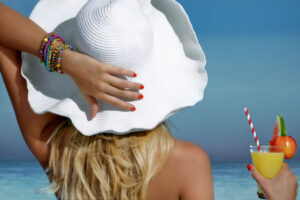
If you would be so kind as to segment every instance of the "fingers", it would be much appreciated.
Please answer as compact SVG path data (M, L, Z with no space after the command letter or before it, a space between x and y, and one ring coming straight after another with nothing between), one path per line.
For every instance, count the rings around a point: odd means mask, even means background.
M282 168L280 172L280 176L281 175L291 176L294 175L290 169L287 163L283 163Z
M143 84L133 82L119 78L109 74L107 79L108 83L115 87L122 89L128 88L134 90L139 90L144 88Z
M98 110L95 105L95 98L99 99L104 102L105 102L122 109L127 110L135 111L136 108L131 104L124 101L116 97L122 97L127 99L131 99L135 100L143 98L143 95L136 91L130 91L133 90L139 90L145 88L142 84L129 81L123 79L115 76L122 76L137 77L136 73L130 70L121 67L113 66L103 63L102 64L102 68L101 73L107 73L102 76L101 83L97 85L96 89L91 96L95 97L93 101L89 98L90 103L92 110L91 116L95 116ZM126 88L131 89L126 91Z
M284 173L284 175L288 177L289 181L290 179L292 184L293 183L298 189L298 177L294 174L293 173L289 167L287 163L283 163L283 165L282 169L280 173Z
M132 105L129 103L127 103L117 98L104 93L103 92L99 98L101 99L101 100L111 104L112 105L120 108L125 110L129 110L133 111L137 109Z
M93 119L96 115L98 111L99 107L98 103L96 99L96 98L93 97L88 95L83 95L87 101L90 106L91 110L90 118Z
M117 88L110 86L112 85L107 85L106 87L106 91L104 91L108 94L115 96L123 97L124 98L136 100L138 99L142 99L143 97L143 95L137 92L135 92L127 90L121 90Z
M290 186L288 187L293 187L293 193L295 194L295 198L297 196L298 188L298 177L294 174L292 172L289 167L287 163L283 163L283 165L282 169L280 173L281 176L285 177L288 182Z
M107 68L107 72L113 75L123 75L132 77L136 77L137 76L136 73L130 70L123 68L115 66L110 66Z
M259 185L264 185L268 180L262 176L254 166L249 164L248 166L248 170L249 170L252 176L256 181Z

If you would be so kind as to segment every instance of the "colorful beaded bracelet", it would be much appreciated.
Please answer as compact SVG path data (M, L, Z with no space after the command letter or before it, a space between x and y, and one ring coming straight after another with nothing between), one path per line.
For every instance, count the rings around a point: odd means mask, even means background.
M50 64L52 72L53 71L55 60L57 60L57 56L58 58L57 54L64 44L62 43L60 43L55 49L53 53L52 55L51 53L51 59Z
M50 43L47 43L44 49L44 53L43 58L45 66L46 64L47 69L50 68L50 59L51 59L50 55L52 54L53 44L56 40L57 41L61 43L63 43L63 42L60 38L54 37L52 37L48 42Z
M63 44L59 38L54 38L51 44L47 46L46 53L45 52L46 57L45 58L45 62L44 62L46 67L48 71L52 72L54 71L50 69L54 68L51 66L51 60L53 59L51 59L53 52L53 44L56 40L57 41L61 44Z
M44 38L42 41L41 46L40 52L41 60L41 64L45 65L47 70L50 72L58 72L63 73L62 69L61 68L61 59L65 49L68 49L73 50L71 46L72 45L67 45L62 37L53 33L48 33ZM57 48L53 49L54 43L55 42L60 43L55 47Z
M51 43L57 38L61 40L62 43L65 43L64 39L60 36L55 34L56 33L49 33L43 40L43 41L40 53L41 53L41 61L44 62L45 62L45 61L47 55L47 51L46 50Z
M46 44L50 38L52 34L53 33L48 33L44 38L42 41L41 48L40 47L40 52L41 64L43 64L43 50Z
M63 73L61 63L62 56L65 50L68 49L73 50L71 46L72 45L64 44L62 48L60 48L59 53L57 57L57 62L55 66L54 71L57 71L61 73L62 75Z

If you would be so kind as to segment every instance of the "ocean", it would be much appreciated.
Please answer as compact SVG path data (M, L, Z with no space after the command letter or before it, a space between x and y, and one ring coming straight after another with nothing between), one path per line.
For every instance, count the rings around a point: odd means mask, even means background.
M52 200L56 200L55 195L45 193L44 189L48 184L48 180L43 170L37 161L0 161L0 200ZM256 192L256 182L253 180L246 167L247 163L241 162L224 162L220 163L212 163L214 184L215 200L252 200L257 199ZM289 161L288 163L292 171L300 178L300 161ZM300 200L299 196L296 200ZM300 194L300 189L297 193Z

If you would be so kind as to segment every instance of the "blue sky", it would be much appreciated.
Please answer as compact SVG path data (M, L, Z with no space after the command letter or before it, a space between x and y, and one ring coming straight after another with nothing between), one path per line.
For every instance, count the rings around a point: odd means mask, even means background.
M207 70L209 78L204 99L195 106L187 109L169 119L177 126L179 133L172 129L177 138L194 142L202 146L208 153L213 161L240 160L249 160L250 158L248 146L254 142L242 108L244 106L248 107L261 142L266 144L271 137L273 127L277 113L281 114L286 122L288 134L292 135L300 145L300 88L300 62L299 58L300 48L300 2L296 0L285 1L281 0L217 0L195 1L179 0L189 15L198 37L200 43L207 57ZM0 84L0 159L34 159L24 142L18 127L11 104L1 79ZM1 1L28 16L37 1L33 0L20 1L14 0L0 0ZM295 159L300 159L300 154L298 150Z

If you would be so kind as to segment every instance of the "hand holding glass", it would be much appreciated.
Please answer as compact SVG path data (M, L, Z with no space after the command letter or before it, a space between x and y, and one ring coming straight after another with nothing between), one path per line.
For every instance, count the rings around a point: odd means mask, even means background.
M256 169L258 170L260 174L266 178L271 179L278 175L282 167L284 158L284 151L283 153L284 148L280 146L261 145L261 151L258 151L258 150L257 146L250 146L250 151L253 163ZM257 193L259 198L263 199L267 199L266 198L261 188L258 183L258 189Z

